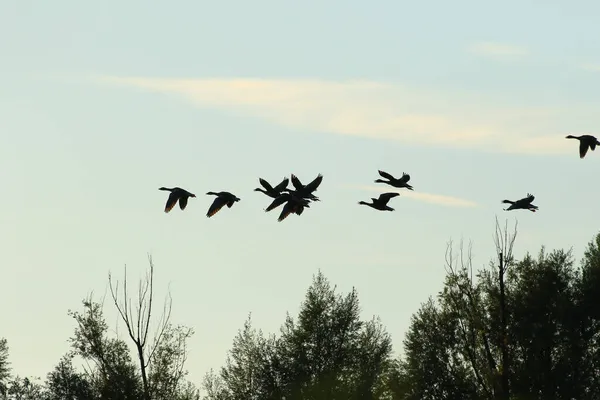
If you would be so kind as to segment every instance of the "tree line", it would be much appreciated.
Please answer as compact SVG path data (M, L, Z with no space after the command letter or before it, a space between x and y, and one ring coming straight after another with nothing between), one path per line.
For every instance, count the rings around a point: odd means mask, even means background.
M158 311L153 290L153 265L151 257L149 272L133 292L127 287L127 276L119 283L108 274L111 299L125 325L123 337L110 335L101 304L90 296L83 301L80 310L67 312L75 326L69 349L43 381L15 375L10 366L9 347L6 339L0 339L0 398L26 400L260 400L510 400L600 400L600 232L588 243L582 260L577 263L570 250L541 248L535 257L528 253L519 261L512 256L517 230L510 231L496 222L495 242L496 253L488 265L475 270L469 245L448 243L445 262L446 275L443 289L423 303L413 315L399 355L394 354L390 335L378 318L362 319L357 290L341 294L320 271L315 275L296 316L287 315L278 333L266 334L254 327L250 315L236 335L224 366L207 374L198 386L188 380L185 364L188 356L186 344L194 332L190 327L172 324L170 316L172 302L169 295Z

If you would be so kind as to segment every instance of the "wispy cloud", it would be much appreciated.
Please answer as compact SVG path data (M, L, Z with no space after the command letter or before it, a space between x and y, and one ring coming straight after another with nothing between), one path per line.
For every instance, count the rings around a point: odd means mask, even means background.
M129 86L151 91L182 96L199 107L223 109L296 129L388 140L398 140L406 143L476 149L499 152L548 154L567 153L570 149L564 145L563 133L558 129L557 118L563 110L514 107L508 108L487 104L478 93L450 93L389 83L357 80L340 82L309 79L172 79L125 77L98 77L100 82Z
M382 193L387 192L395 192L400 193L402 197L409 198L418 201L452 207L476 207L479 205L472 201L460 198L450 196L406 190L398 190L390 187L386 187L371 185L350 185L346 187L372 192Z
M600 72L600 64L592 64L586 63L588 64L583 64L582 63L581 68L588 71L599 72Z
M498 59L512 59L525 56L528 54L528 50L524 47L506 44L491 42L478 42L468 46L468 51L483 56Z

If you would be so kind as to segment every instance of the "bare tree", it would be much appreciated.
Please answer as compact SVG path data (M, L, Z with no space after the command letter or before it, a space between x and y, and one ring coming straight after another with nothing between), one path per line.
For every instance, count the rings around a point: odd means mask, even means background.
M508 228L508 221L506 221L504 229L501 228L496 216L496 230L494 236L495 245L498 256L498 271L500 314L501 320L501 341L499 345L501 349L502 364L501 373L502 399L507 400L510 398L510 380L509 375L510 371L509 348L507 332L508 316L506 301L505 274L513 261L513 247L516 239L518 223L516 221L513 233L509 235Z
M172 303L172 296L168 293L163 306L163 312L159 319L152 343L148 347L148 339L150 328L150 322L153 312L153 277L154 267L151 256L148 256L150 269L144 280L141 280L138 288L137 301L133 302L129 296L127 285L127 267L125 267L121 302L118 295L119 283L113 288L111 273L109 271L109 286L114 303L120 315L126 326L128 334L136 348L139 361L145 400L151 400L151 392L148 377L148 370L158 349L162 343L165 333L169 327Z
M491 273L498 277L499 296L498 301L501 331L499 337L486 320L486 313L482 298L481 288L475 285L473 277L472 250L471 242L466 252L461 240L458 256L454 256L452 240L448 243L446 254L446 271L451 281L451 288L446 293L456 311L458 327L464 346L465 358L469 363L481 390L486 398L501 399L507 400L510 396L509 378L510 366L508 337L506 332L508 323L507 296L505 285L505 279L506 273L513 261L513 248L516 237L517 227L516 223L513 234L509 234L507 222L503 230L496 217L496 230L494 236L494 241L498 257L497 274ZM494 349L500 349L500 361L493 354L498 354ZM494 342L497 337L501 338L498 344Z

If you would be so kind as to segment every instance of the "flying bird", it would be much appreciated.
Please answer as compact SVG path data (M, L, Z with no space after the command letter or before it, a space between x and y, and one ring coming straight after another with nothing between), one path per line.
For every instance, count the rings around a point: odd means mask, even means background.
M228 208L230 208L235 204L233 203L237 202L241 200L230 192L221 191L223 192L207 192L206 195L212 195L217 196L210 207L206 215L207 217L211 217L217 213L223 206L227 205Z
M303 185L299 179L293 174L291 174L291 181L296 190L286 189L284 190L293 195L297 197L307 199L314 201L321 201L318 197L313 194L318 188L322 182L323 177L320 173L313 181L306 185Z
M578 139L580 143L579 150L580 158L583 159L588 151L588 149L595 151L596 145L600 145L600 141L595 137L591 135L585 135L577 136L569 135L565 138L572 139Z
M187 207L188 199L191 197L196 198L195 194L193 194L183 189L178 187L172 188L161 187L159 190L171 192L167 200L164 211L166 213L170 212L179 200L179 205L181 210L183 210Z
M269 182L262 178L258 178L260 183L265 189L259 188L254 189L254 191L261 192L268 196L273 198L277 198L287 187L289 183L289 179L286 177L275 187L271 186Z
M303 212L305 208L310 208L308 199L300 199L292 197L287 200L278 218L278 221L281 222L286 218L292 213L296 213L299 217Z
M535 198L534 196L528 193L527 197L520 199L516 201L507 200L503 200L502 203L512 204L508 208L503 210L508 211L518 209L526 209L534 212L539 208L532 204L531 204Z
M387 204L391 198L399 196L399 193L393 192L385 193L380 194L379 198L371 198L372 203L367 203L361 200L358 204L362 205L366 205L371 207L377 210L384 211L394 211L394 208L389 207Z
M288 209L295 213L299 215L304 211L304 207L310 208L309 203L311 202L307 199L305 199L296 196L290 193L286 193L279 196L274 200L269 205L265 210L265 213L275 209L284 203L287 207L289 205Z
M378 170L379 175L388 180L384 180L380 179L375 180L376 183L384 183L397 188L406 188L413 191L413 187L407 182L410 180L410 175L403 172L402 177L398 179L386 172L381 170Z

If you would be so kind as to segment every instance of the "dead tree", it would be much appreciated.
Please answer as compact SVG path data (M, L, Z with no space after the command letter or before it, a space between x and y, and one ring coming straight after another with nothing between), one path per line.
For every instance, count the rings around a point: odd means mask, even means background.
M508 322L507 295L505 285L505 275L513 259L513 247L516 237L517 225L513 234L509 234L506 226L502 231L496 217L496 230L494 238L499 261L498 269L499 301L501 331L499 337L501 337L500 343L495 343L494 338L499 336L491 330L485 320L485 310L480 300L480 293L474 282L473 275L471 244L466 252L461 240L458 256L454 257L452 241L448 243L446 254L446 270L453 283L453 289L446 292L457 313L457 319L460 334L465 345L465 358L470 365L481 390L486 398L508 400L510 395L509 378L510 369L509 348L507 330ZM500 349L500 361L494 357L495 349Z
M513 248L517 233L517 222L512 234L508 234L508 221L502 231L496 216L496 231L494 236L494 240L498 257L498 271L500 315L501 321L501 340L499 344L501 350L502 366L500 374L501 374L502 399L507 400L510 398L510 360L508 337L507 333L508 321L508 311L506 301L505 275L513 260Z
M122 298L119 302L118 293L118 284L113 288L111 273L109 271L109 284L112 297L115 305L127 329L128 334L136 348L139 362L145 400L151 400L151 394L150 385L148 381L148 368L152 361L155 353L162 341L165 332L168 328L171 312L172 300L169 292L163 306L163 311L160 317L156 328L156 332L150 345L148 345L150 326L150 321L153 314L153 303L154 299L153 286L153 264L151 256L148 256L150 266L150 270L145 279L140 281L137 296L137 302L134 304L129 296L127 285L127 267L125 266L122 294Z

